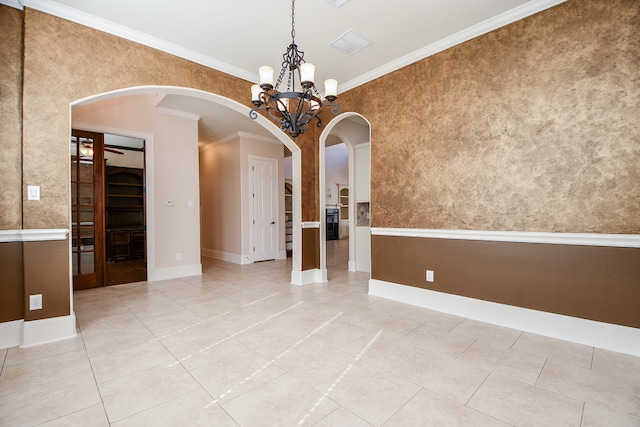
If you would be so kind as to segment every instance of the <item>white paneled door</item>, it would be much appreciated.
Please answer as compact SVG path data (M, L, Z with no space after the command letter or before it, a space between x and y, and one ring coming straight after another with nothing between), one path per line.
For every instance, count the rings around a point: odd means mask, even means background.
M251 157L252 206L253 252L253 262L276 259L278 246L278 208L278 163L276 159Z

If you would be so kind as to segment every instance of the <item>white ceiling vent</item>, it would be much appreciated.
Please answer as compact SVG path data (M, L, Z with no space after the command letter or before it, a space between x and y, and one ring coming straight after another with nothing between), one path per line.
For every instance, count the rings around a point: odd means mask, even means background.
M364 36L351 29L345 33L332 42L331 41L330 45L348 55L352 55L356 53L366 47L370 45L372 42Z
M339 8L348 2L350 0L327 0L330 4L336 8Z

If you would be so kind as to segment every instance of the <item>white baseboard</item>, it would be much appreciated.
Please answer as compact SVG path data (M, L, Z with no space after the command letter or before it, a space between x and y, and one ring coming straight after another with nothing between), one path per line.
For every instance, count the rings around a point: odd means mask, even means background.
M278 251L277 259L281 260L282 259L287 259L287 251L285 250L283 251Z
M209 249L202 248L201 251L203 256L205 256L223 261L243 265L252 263L251 257L248 255L242 256L244 255Z
M76 318L74 313L71 315L32 321L25 321L22 325L22 337L20 347L25 348L48 343L70 338L76 335Z
M297 271L293 270L291 273L291 283L295 285L300 285L300 286L312 283L323 283L323 279L322 270L318 269L310 269L312 270ZM324 277L326 282L326 269L324 272L325 276Z
M356 265L355 260L349 260L348 263L348 271L351 272L356 272Z
M22 345L22 326L24 322L22 319L18 320L0 323L0 349L10 348Z
M460 296L373 279L369 279L369 294L417 306L506 327L546 336L640 357L640 329L523 308Z
M148 281L156 281L172 279L193 276L202 275L202 264L191 264L182 266L162 268L150 269L148 272Z

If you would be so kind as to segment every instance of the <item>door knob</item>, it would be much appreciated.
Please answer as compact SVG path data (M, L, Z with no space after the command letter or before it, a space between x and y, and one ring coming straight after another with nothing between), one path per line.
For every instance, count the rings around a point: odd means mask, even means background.
M271 224L274 225L275 223L275 221L272 221Z

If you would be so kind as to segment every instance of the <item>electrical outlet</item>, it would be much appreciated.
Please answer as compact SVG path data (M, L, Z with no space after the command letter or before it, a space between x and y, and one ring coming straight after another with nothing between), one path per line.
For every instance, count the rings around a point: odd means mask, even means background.
M182 259L182 254L180 253L176 253L176 259L177 261L181 261Z
M29 300L29 309L32 310L38 310L42 309L42 294L37 294L33 295L30 295Z
M429 282L434 282L434 271L430 270L426 270L426 281Z

